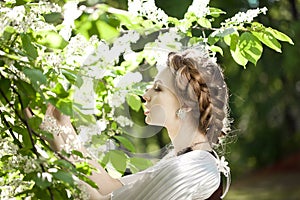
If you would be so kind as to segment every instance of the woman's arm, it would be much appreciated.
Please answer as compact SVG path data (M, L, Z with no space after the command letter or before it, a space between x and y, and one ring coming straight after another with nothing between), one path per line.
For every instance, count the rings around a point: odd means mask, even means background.
M56 151L61 151L63 147L66 143L69 138L76 138L77 136L74 128L71 123L69 116L64 115L52 105L49 104L45 115L45 119L41 126L42 129L49 131L53 133L53 140L49 140L51 147ZM81 184L85 185L92 199L100 199L100 193L103 199L107 199L110 193L119 188L123 186L120 181L111 177L102 167L97 161L93 160L88 160L89 164L97 169L97 171L93 171L89 178L96 183L99 189L97 190L89 185L82 181ZM85 148L81 144L75 149L83 153L83 155L88 156L89 154ZM74 163L77 161L72 155L69 159L70 162Z

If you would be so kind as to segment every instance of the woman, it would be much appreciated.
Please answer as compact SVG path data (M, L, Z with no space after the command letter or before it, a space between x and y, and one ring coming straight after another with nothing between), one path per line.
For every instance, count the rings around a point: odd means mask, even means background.
M220 67L216 64L214 60L204 53L196 50L187 50L181 53L170 53L168 57L167 67L160 71L156 77L152 88L148 89L143 96L145 103L145 107L146 123L165 127L174 147L174 151L151 168L136 174L125 176L119 179L113 179L106 172L96 161L90 161L90 164L96 167L99 171L93 173L89 178L98 184L99 189L97 190L85 184L90 195L90 199L113 199L132 200L136 199L155 200L161 199L165 200L170 199L222 199L227 192L229 184L229 168L223 158L219 159L213 148L219 144L220 137L225 137L228 128L227 117L227 99L228 101L227 88ZM69 118L60 114L52 105L47 110L47 116L59 125L71 127ZM66 143L66 134L61 134L58 132L51 143L56 150L60 150L60 144ZM227 177L227 182L226 189L223 195L221 179L221 172ZM42 126L46 128L49 127L49 120L45 120ZM75 133L73 128L68 134ZM86 152L82 147L81 151Z

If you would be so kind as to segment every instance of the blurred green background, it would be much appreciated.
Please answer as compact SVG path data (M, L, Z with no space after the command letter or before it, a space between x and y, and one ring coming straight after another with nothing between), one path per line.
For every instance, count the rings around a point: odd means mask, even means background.
M220 8L227 13L227 17L248 9L267 6L268 10L267 15L260 15L256 20L285 33L292 38L295 44L294 46L284 43L282 48L283 53L278 53L265 47L261 59L256 66L248 64L246 69L234 63L229 51L224 45L224 57L220 57L219 61L224 71L230 91L230 100L231 116L234 120L232 128L235 141L229 145L227 157L230 162L232 173L232 186L228 195L225 199L231 200L265 199L300 199L300 68L300 48L298 44L300 40L300 24L299 20L300 0L211 0L210 6ZM156 5L162 9L171 16L182 17L193 0L156 0ZM162 132L146 139L134 139L141 152L150 152L164 147L169 141L164 130ZM127 9L127 0L107 0L106 3L118 8ZM87 1L92 4L100 1ZM143 116L137 113L136 116Z

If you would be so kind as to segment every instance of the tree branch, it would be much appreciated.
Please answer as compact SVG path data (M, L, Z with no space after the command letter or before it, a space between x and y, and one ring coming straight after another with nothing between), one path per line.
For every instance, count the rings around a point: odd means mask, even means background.
M9 132L12 137L13 137L14 141L16 141L19 148L22 148L22 143L17 139L12 130L12 128L10 124L8 122L3 114L3 113L0 109L0 113L1 117L5 124L8 129ZM0 90L1 95L4 95L2 90Z
M295 21L298 20L298 12L295 0L289 0L289 2L291 6L291 11L293 18Z

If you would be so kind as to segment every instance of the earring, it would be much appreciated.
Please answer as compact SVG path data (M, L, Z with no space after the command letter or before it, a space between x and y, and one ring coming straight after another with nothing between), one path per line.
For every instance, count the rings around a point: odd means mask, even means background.
M179 108L176 112L177 113L175 113L177 117L178 117L182 120L185 118L186 114L185 110L183 108Z

